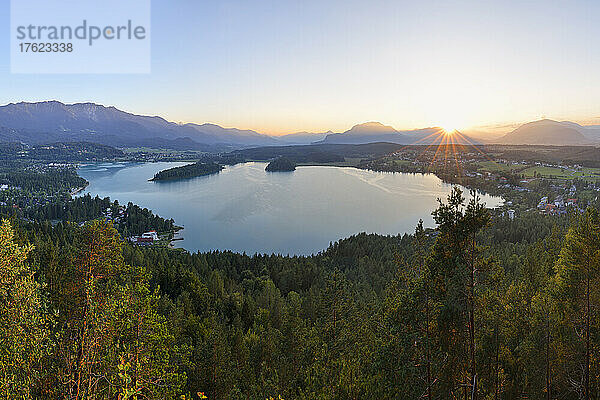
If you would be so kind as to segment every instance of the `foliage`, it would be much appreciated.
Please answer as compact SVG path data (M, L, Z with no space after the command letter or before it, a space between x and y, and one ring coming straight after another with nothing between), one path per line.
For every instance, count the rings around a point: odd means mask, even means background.
M34 387L43 372L42 367L39 363L43 356L47 345L47 321L43 312L43 301L40 294L40 285L34 278L34 271L25 262L28 253L32 250L31 246L20 246L15 242L12 228L8 221L3 221L0 227L0 391L4 398L15 399L25 399L32 398Z
M116 229L126 237L132 235L138 235L151 230L155 230L159 232L166 232L175 230L174 219L164 219L156 215L150 210L137 206L130 202L122 210L117 200L113 202L108 198L92 197L87 194L65 202L57 201L37 208L27 213L28 217L36 221L55 220L80 223L96 219L108 219L112 220Z
M15 161L15 154L18 154L21 161L39 161L64 162L94 161L98 160L111 159L125 156L122 151L109 146L87 142L59 142L55 143L30 145L16 142L0 142L0 160Z
M297 168L294 162L288 158L284 157L280 157L270 162L266 167L265 170L269 172L282 171L293 171Z
M150 180L154 181L158 181L182 179L208 175L220 172L223 168L222 166L213 162L197 162L197 163L185 165L180 167L176 167L160 171Z
M66 208L72 216L53 226L40 214L33 223L14 219L14 236L6 222L2 228L0 255L2 272L1 293L20 293L20 301L2 303L2 355L3 371L12 371L2 383L20 398L116 398L301 399L442 399L465 396L482 399L546 398L576 399L598 397L600 363L597 353L600 303L598 274L600 218L593 208L579 216L545 217L533 212L511 219L491 216L474 195L467 201L457 188L433 213L437 229L425 229L420 222L413 235L385 236L362 233L340 241L315 256L250 255L219 251L192 254L163 248L141 248L124 244L111 224L96 220L81 226L68 222L110 209L112 214L120 207L106 199L84 198ZM126 208L138 223L118 226L120 230L151 225L154 217L150 212L137 212L132 204ZM17 369L11 360L21 360Z
M49 170L43 173L32 171L25 171L21 170L13 171L8 171L0 174L0 184L5 184L10 186L17 187L25 191L43 191L50 193L65 191L69 191L75 188L83 187L86 183L85 179L79 177L73 169L68 169L64 170Z

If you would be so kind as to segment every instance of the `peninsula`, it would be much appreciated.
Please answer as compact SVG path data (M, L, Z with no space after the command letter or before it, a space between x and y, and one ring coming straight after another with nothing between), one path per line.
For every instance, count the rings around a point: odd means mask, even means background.
M199 163L190 164L179 167L176 167L160 171L154 175L154 177L149 181L154 181L177 180L209 175L220 172L225 167L213 162L197 162Z

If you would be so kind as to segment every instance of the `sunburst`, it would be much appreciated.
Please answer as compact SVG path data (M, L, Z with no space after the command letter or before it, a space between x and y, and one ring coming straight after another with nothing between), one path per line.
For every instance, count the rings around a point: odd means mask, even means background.
M447 126L443 126L442 129L444 134L448 136L452 136L456 131L457 133L457 129L453 127Z

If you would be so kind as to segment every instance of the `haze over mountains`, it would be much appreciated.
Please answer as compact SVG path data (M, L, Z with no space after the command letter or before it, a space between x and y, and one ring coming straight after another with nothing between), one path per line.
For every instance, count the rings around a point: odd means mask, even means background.
M88 141L119 146L142 146L157 143L166 145L198 147L220 145L253 146L278 144L277 140L250 130L228 129L212 124L179 124L168 121L160 117L136 115L119 110L114 107L107 107L91 103L80 103L68 105L55 101L48 102L8 104L0 107L0 127L14 130L12 139L25 142L40 143L58 141ZM1 138L7 141L7 132Z
M596 126L591 126L585 127L573 122L565 121L560 122L547 119L536 121L524 124L495 141L500 144L543 145L584 145L597 144L600 138L600 127Z
M399 131L390 126L384 125L378 122L369 122L356 125L346 132L327 135L321 143L336 144L359 144L377 142L387 142L401 144L425 144L423 145L450 143L467 145L472 144L480 144L480 142L463 134L446 135L446 132L441 128L437 127L433 127L413 130Z
M275 137L281 142L291 144L310 144L314 142L323 140L327 135L335 133L331 131L321 133L301 132L283 135Z
M212 151L250 147L317 143L332 144L359 144L381 142L404 144L437 144L441 143L468 144L481 144L481 140L462 134L446 135L441 128L434 127L400 131L378 122L369 122L356 125L343 133L325 132L320 133L302 132L280 136L271 136L251 130L224 128L215 124L174 123L157 116L143 116L122 111L112 106L107 107L93 103L64 104L57 101L47 101L34 103L21 102L0 106L0 141L7 142L15 141L34 144L58 142L87 141L121 147L146 147ZM525 124L493 142L514 144L563 145L580 145L600 142L600 126L584 126L568 121L560 122L549 120L542 120Z

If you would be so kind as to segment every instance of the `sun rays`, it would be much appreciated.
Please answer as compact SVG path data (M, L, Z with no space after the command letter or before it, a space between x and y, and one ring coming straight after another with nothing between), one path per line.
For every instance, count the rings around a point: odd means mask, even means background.
M434 131L411 144L403 147L402 150L413 149L417 152L416 159L428 163L428 170L435 171L453 175L458 182L462 184L464 176L463 164L471 159L468 155L475 153L479 157L483 157L489 161L493 161L481 148L481 144L475 143L467 136L463 134L458 130L450 127L437 127Z

